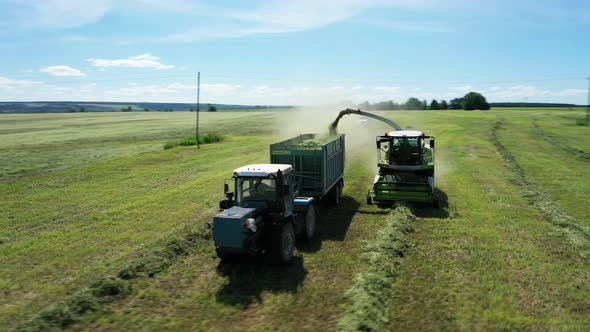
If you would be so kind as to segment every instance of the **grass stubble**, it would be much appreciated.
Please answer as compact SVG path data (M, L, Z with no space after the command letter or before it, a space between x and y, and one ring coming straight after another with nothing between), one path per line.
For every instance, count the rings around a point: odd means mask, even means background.
M524 195L531 204L540 211L547 221L558 228L558 232L569 240L571 244L577 248L579 255L586 259L590 259L590 229L582 224L578 220L559 208L555 202L543 191L537 186L529 180L525 171L519 164L516 159L501 142L498 137L497 132L502 129L503 120L498 120L492 128L491 137L492 142L495 146L505 162L507 167L511 170L513 182L524 192Z

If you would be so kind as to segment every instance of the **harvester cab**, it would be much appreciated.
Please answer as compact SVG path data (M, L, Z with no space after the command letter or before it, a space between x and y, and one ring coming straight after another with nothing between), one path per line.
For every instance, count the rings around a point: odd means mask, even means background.
M393 131L377 137L378 168L383 169L382 173L387 173L387 170L409 171L413 171L431 173L434 169L434 137L430 136L426 136L423 132L405 130L407 131Z

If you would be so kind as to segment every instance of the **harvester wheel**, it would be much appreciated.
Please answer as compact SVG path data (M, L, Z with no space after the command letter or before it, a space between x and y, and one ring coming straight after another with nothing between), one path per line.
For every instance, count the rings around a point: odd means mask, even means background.
M293 226L291 223L287 222L281 227L277 227L273 235L273 239L274 245L272 249L272 254L275 258L278 263L288 263L292 259L294 250L295 236Z
M433 208L437 208L437 210L440 206L440 203L438 199L436 198L435 197L432 201L432 203L431 203Z
M312 240L315 233L316 223L316 213L314 204L311 204L306 212L305 219L305 236L306 240L310 241Z

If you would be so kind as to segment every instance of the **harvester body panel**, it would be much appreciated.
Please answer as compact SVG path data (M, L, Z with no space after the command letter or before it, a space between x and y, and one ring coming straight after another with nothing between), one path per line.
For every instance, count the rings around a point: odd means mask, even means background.
M436 203L434 188L434 170L435 166L434 149L434 137L424 135L424 133L416 131L399 131L377 137L378 160L379 174L375 178L372 191L368 192L367 201L385 202L404 201L432 203Z

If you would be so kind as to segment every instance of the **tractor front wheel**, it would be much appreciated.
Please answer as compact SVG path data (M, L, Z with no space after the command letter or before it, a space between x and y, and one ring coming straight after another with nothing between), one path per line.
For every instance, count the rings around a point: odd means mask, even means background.
M223 249L216 248L216 253L218 257L222 262L226 263L232 261L232 260L234 257L235 256L224 251L223 250Z

